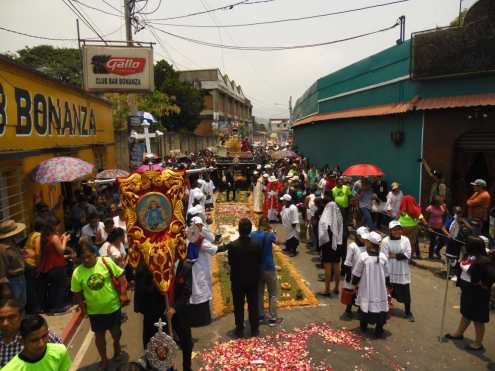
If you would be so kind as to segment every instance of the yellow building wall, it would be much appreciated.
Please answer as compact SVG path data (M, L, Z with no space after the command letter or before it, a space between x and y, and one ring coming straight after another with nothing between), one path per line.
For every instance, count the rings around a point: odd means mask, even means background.
M51 80L18 66L0 59L0 171L7 171L11 169L20 169L20 180L25 221L30 223L34 203L40 199L51 207L55 206L61 195L61 184L41 185L32 181L30 175L35 167L43 161L58 155L73 156L96 165L97 158L104 169L116 168L115 148L111 105L99 99ZM55 115L60 114L61 129L57 129L57 121ZM63 130L65 120L72 123L72 131L68 126ZM4 156L13 151L17 152L15 156ZM59 209L58 216L63 219L63 211ZM56 107L48 108L50 100ZM80 120L80 125L75 124ZM91 127L95 122L95 128ZM27 132L28 127L32 128Z

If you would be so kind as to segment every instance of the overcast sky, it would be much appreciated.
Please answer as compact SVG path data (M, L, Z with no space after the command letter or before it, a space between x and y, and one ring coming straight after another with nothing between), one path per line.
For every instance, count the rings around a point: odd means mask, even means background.
M166 59L174 64L177 69L219 68L242 86L245 93L252 100L255 115L267 118L278 116L288 116L288 100L291 95L294 101L318 78L384 49L394 45L399 36L399 28L381 34L336 45L290 51L270 52L223 50L194 44L157 32L165 49L156 44L155 59ZM296 45L329 41L377 30L392 25L401 14L407 17L406 38L413 32L446 25L458 15L459 0L411 0L406 3L348 14L295 22L240 28L189 28L165 26L155 26L186 37L217 43L247 46ZM393 1L389 0L276 0L272 2L239 6L232 9L166 22L201 25L217 25L255 22L283 18L291 18L350 9ZM67 38L76 37L75 16L61 0L2 0L0 4L0 25L23 32L43 36ZM147 18L161 18L181 15L234 3L240 0L163 0L158 11ZM103 34L114 32L109 39L124 39L123 18L104 14L84 7L76 3ZM57 42L37 40L0 31L0 52L15 51L24 47L47 43L58 46L77 47L77 42ZM79 0L84 3L113 13L117 12L101 0ZM135 39L145 41L155 41L154 36L146 29L135 35ZM83 37L95 37L91 30L82 24L81 31ZM105 0L116 8L122 9L123 0ZM153 10L160 0L149 0L147 10ZM470 7L477 0L463 0L463 7Z

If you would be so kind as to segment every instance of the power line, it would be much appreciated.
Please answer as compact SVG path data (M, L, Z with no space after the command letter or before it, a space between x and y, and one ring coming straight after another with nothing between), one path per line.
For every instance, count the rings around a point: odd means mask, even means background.
M146 2L146 4L138 13L138 14L143 15L151 15L158 11L161 5L162 1L163 0L159 0L159 2L157 6L156 6L154 10L146 12L142 12L146 7L148 2Z
M235 3L230 4L215 8L203 11L200 11L196 12L172 17L162 18L150 19L153 20L167 20L180 19L195 16L209 13L214 12L221 10L232 10L234 7L242 5L251 5L261 3L271 2L275 0L273 0L251 1L247 0L243 0Z
M179 35L157 28L153 26L149 26L163 33L176 38L200 45L205 46L235 50L256 51L262 51L266 52L273 51L291 50L324 46L331 45L361 38L388 31L398 26L400 22L396 22L394 25L374 31L369 32L345 38L331 41L317 43L297 45L281 46L243 46L219 44L209 42L195 39Z
M217 31L219 38L221 44L223 44L223 40L220 28L219 29L218 24L215 19L213 14L210 12L208 12L209 10L208 6L206 5L205 1L201 0L200 1L203 7L208 13L209 18L210 18L215 25L217 29ZM223 50L224 49L220 49L220 53L222 64L222 68L225 72L225 60Z
M78 0L71 0L87 8L100 12L104 14L110 15L118 17L122 17L122 14L116 14L99 8L89 5Z
M411 1L412 0L400 0L396 1L378 4L357 8L334 12L325 13L308 16L301 17L280 19L265 21L248 23L238 24L231 24L218 26L206 25L183 24L165 23L153 22L152 18L149 23L160 25L177 27L194 28L215 28L213 27L227 28L246 27L279 23L299 21L326 17L345 14L362 11L366 10L394 5Z
M106 0L102 0L102 2L109 6L111 8L115 10L120 14L122 14L122 13L121 9L118 8L112 5L111 3Z
M86 25L103 41L105 41L98 31L94 28L90 22L86 17L71 1L72 0L62 0L62 2L77 16L75 17L81 18Z
M79 39L75 38L60 38L48 37L36 35L34 35L22 32L10 29L0 26L0 30L23 36L42 40L53 41L76 41ZM101 36L106 37L112 35L121 30L123 26L121 25L119 28L107 34ZM86 38L84 39L91 40L91 38L90 38Z

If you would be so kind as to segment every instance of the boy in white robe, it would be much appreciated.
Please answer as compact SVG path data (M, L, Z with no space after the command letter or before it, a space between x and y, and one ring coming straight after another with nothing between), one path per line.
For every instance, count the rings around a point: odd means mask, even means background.
M201 191L201 186L200 182L195 182L194 187L190 189L189 194L188 205L188 209L192 207L193 205L193 201L195 200L199 200L202 206L205 207L205 196L202 190Z
M210 174L207 173L201 187L201 189L205 196L205 209L209 209L213 208L213 194L215 189L215 185L211 179Z
M346 257L344 264L344 268L345 280L343 288L347 290L353 290L353 286L351 282L352 278L352 272L354 268L357 264L359 260L362 253L366 251L365 239L369 233L368 227L362 226L356 230L356 234L355 241L350 243L347 248L347 252ZM356 294L350 304L347 304L346 309L344 313L344 317L351 319L352 317L352 306L354 303Z
M264 197L264 178L261 174L257 180L253 192L253 211L256 213L262 213L263 211Z
M363 332L367 332L368 324L375 324L375 337L379 338L383 336L384 332L383 327L386 322L387 316L389 309L387 287L389 283L388 262L387 258L380 250L381 236L375 232L371 232L366 237L366 243L367 251L362 253L358 262L353 270L353 277L352 281L354 288L358 290L356 301L361 310L360 327Z
M392 290L392 297L405 305L405 315L411 323L415 321L414 317L411 311L411 302L410 287L411 277L409 263L411 256L411 245L409 240L406 236L402 236L402 229L398 221L390 221L389 226L390 235L384 238L381 245L381 250L388 259L388 263L390 276L390 282Z

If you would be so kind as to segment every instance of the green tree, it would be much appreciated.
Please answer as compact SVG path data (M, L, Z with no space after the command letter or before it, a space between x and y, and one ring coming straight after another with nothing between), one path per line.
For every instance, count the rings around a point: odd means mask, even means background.
M33 47L28 47L18 50L16 54L11 56L16 61L27 65L56 79L75 86L81 86L81 62L79 50L74 48L57 48L50 45L40 45Z
M157 89L173 98L175 103L181 110L177 113L173 113L165 119L167 129L175 131L193 131L200 122L200 114L203 108L203 103L204 93L200 90L195 88L191 83L179 80L179 72L174 70L172 66L164 60L159 60L155 66L155 85Z

